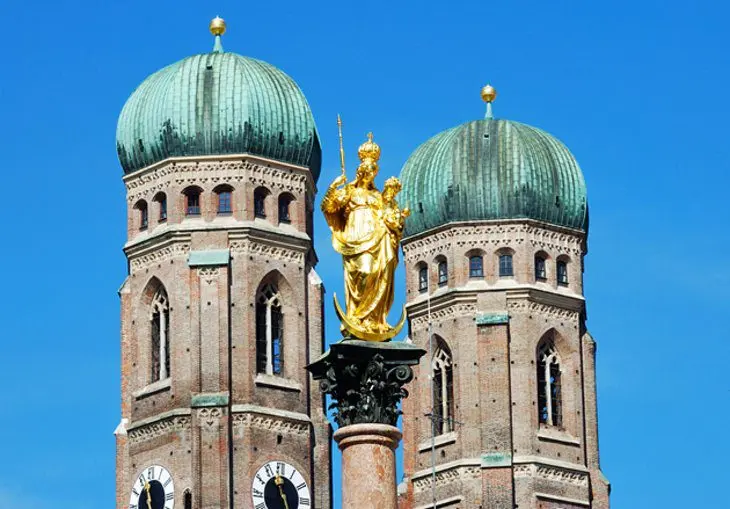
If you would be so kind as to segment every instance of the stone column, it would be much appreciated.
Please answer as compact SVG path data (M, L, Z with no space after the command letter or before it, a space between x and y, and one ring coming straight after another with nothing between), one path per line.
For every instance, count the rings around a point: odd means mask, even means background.
M341 428L333 435L342 453L342 497L343 509L397 509L395 450L402 436L400 430L394 426L382 424L355 424Z
M335 405L334 418L339 427L333 436L342 452L342 487L343 509L397 509L397 494L395 472L395 451L403 435L395 425L400 414L398 403L409 394L403 386L413 378L412 366L425 354L425 350L403 342L376 343L349 338L332 345L330 350L307 368L320 383L321 391L331 396Z

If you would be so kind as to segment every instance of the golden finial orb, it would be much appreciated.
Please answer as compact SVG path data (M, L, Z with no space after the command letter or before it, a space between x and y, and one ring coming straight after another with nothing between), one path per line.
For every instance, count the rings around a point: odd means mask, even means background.
M226 23L221 17L217 16L210 21L209 28L210 32L215 36L220 36L224 34L226 30Z
M493 102L497 95L496 89L489 84L488 84L481 89L481 96L484 102L489 103Z

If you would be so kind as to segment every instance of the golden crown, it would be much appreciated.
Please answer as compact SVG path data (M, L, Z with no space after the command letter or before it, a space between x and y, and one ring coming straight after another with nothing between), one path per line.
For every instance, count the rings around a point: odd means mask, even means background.
M380 147L373 140L373 136L372 132L368 134L368 141L362 144L358 149L358 156L361 162L367 159L374 161L378 161L380 157Z

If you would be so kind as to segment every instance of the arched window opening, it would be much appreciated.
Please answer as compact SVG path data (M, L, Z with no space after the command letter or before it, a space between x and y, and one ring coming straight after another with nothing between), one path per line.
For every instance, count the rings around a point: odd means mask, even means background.
M540 423L552 426L562 426L561 400L561 373L559 356L551 336L541 342L538 348L537 355L538 409Z
M170 375L170 356L169 333L169 309L168 298L164 288L159 288L153 298L151 305L151 356L152 360L151 365L151 374L152 382L167 379Z
M535 256L535 279L538 281L544 281L547 279L546 264L546 258L542 255L539 254Z
M557 277L558 284L566 286L568 283L568 277L567 262L563 260L558 260L556 267Z
M511 277L514 275L513 268L513 258L511 254L501 254L499 257L499 277Z
M192 495L189 489L184 492L183 499L183 508L186 509L192 509Z
M483 259L481 255L474 255L469 258L469 278L481 278L484 276L483 265Z
M446 345L440 344L433 357L432 363L433 389L433 418L434 434L439 435L450 432L454 430L454 407L453 384L453 373L451 356Z
M135 207L138 211L139 217L139 230L144 230L148 228L149 221L148 206L146 201L142 200L135 205Z
M184 192L186 199L185 210L186 216L199 216L201 213L200 202L201 190L198 188L189 188Z
M283 371L283 317L280 294L274 285L268 284L257 294L256 313L256 347L257 373L263 373L271 375L280 375Z
M291 223L290 210L290 205L293 199L292 195L285 194L279 195L278 204L278 218L280 223Z
M254 211L255 217L264 218L266 217L266 213L265 202L267 195L269 194L267 189L262 187L258 187L254 192Z
M438 286L445 286L448 282L448 266L446 260L442 260L438 262Z
M165 222L167 219L167 201L165 193L159 193L155 196L154 200L158 205L159 214L158 217L158 222Z
M420 294L428 291L429 282L428 279L428 268L425 264L421 264L418 269L418 287Z
M232 205L232 188L229 186L220 186L215 190L217 198L217 215L231 215L233 210Z

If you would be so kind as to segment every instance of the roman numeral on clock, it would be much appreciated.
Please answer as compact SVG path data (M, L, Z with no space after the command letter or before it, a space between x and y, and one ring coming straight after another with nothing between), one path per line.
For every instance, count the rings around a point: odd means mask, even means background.
M170 492L171 493L167 493L165 499L168 500L168 501L173 499L174 497L174 493Z
M267 509L265 503L260 503L255 506L255 509Z
M301 490L301 489L306 487L306 483L304 482L301 483L301 484L296 487L297 492L298 491Z
M299 504L302 506L309 506L310 504L310 500L307 498L300 498L299 500Z
M263 492L257 489L253 488L252 491L252 496L255 497L259 498L263 498L264 494Z

